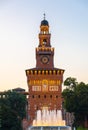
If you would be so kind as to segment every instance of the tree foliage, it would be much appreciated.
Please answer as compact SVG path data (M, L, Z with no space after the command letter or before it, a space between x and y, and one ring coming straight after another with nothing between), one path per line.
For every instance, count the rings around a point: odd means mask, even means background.
M5 97L4 98L0 98L0 115L1 117L0 124L1 122L0 127L1 127L0 130L22 130L22 127L21 123L23 118L25 117L26 113L26 97L22 94L14 92L9 91L5 93Z
M78 83L75 78L72 78L70 77L66 79L64 83L64 84L68 86L62 93L62 95L64 99L64 106L67 111L71 113L74 113L75 119L74 124L78 126L79 125L80 125L84 126L85 120L88 120L88 84L82 83L84 82Z
M64 81L64 85L67 86L68 86L69 89L74 90L78 83L76 80L76 78L73 78L69 77Z

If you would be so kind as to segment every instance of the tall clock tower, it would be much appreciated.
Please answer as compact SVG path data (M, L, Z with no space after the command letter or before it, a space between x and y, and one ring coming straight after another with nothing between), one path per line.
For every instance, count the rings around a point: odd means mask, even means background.
M36 111L39 110L45 109L52 110L61 110L62 108L62 97L61 95L62 89L63 75L64 71L63 69L55 68L54 65L54 49L51 45L50 38L51 40L51 35L49 31L49 24L47 20L46 21L45 16L44 14L44 18L41 22L40 27L40 32L38 36L39 38L39 42L38 46L35 50L36 54L36 67L31 69L26 70L27 81L28 85L29 92L28 103L28 119L31 124L34 118L35 120L36 115Z
M36 49L36 68L43 68L41 69L45 68L43 69L48 68L53 68L54 67L54 63L52 62L54 62L53 58L54 54L54 48L52 48L50 42L51 34L49 32L49 24L47 20L45 20L45 17L43 21L41 21L40 29L39 38L39 44L37 48Z

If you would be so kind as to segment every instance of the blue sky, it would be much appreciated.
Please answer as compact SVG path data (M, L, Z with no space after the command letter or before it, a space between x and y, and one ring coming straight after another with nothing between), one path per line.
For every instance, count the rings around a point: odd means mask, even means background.
M43 14L46 13L46 19L48 20L50 27L51 37L51 41L52 47L55 47L55 54L54 63L55 67L65 69L64 77L64 81L69 76L77 78L78 83L79 82L84 81L82 82L88 83L88 0L34 0L0 0L0 91L11 89L18 87L22 87L23 88L28 89L26 80L25 70L36 66L35 57L35 47L37 47L39 42L38 36L40 23L43 18Z

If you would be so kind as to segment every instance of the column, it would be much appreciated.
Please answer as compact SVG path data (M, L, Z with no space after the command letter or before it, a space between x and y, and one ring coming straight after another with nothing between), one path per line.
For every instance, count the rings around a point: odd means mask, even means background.
M58 127L58 130L60 130L60 127Z

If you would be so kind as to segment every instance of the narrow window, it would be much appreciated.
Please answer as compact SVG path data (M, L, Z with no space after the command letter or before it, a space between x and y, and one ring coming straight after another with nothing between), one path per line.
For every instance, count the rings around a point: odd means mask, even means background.
M52 95L50 95L50 98L52 98Z
M38 98L40 98L40 95L38 95Z
M32 95L32 98L34 98L34 95Z
M46 95L44 95L44 98L46 98Z
M56 98L58 98L58 95L56 95Z

